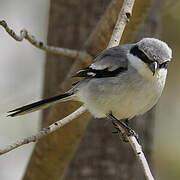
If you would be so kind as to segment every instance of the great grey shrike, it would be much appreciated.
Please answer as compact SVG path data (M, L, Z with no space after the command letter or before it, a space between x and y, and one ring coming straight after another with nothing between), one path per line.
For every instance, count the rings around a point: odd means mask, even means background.
M165 84L168 64L171 60L172 56L172 51L165 42L154 38L144 38L138 43L121 45L105 50L96 57L94 63L82 70L76 73L73 77L83 77L83 79L76 84L69 90L62 94L27 105L21 107L8 112L11 117L22 115L41 109L46 108L56 103L69 100L79 101L83 103L86 108L97 118L109 117L113 117L121 121L121 120L130 119L137 115L143 114L152 108L157 102L162 93Z

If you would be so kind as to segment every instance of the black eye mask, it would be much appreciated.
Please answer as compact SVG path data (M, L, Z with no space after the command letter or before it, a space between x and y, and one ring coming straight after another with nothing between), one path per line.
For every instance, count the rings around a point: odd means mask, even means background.
M138 46L133 46L135 47L131 48L130 53L134 55L135 56L136 56L140 59L147 64L151 64L152 62L145 54L145 53L140 50L139 50Z

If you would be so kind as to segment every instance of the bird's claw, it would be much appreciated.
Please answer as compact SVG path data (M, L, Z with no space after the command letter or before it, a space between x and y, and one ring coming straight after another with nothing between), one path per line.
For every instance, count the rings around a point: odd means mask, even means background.
M112 120L112 123L114 127L114 128L117 130L111 133L117 134L118 133L120 137L123 141L124 142L128 142L127 136L134 136L138 142L139 144L139 137L137 133L131 128L127 125L127 120L125 123L118 121L116 121ZM126 131L124 132L120 132L122 131L118 128L117 123Z
M112 123L114 127L116 130L111 133L116 134L120 135L119 136L122 141L127 143L128 141L126 135L126 133L122 133L120 129L118 127L116 123L112 121Z

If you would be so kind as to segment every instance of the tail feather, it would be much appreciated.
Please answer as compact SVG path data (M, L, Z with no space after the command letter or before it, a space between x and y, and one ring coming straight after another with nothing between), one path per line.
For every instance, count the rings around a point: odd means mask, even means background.
M11 113L7 116L13 117L26 114L27 113L33 112L39 110L39 109L43 109L48 107L52 105L53 104L57 103L61 101L66 100L71 96L74 94L72 93L67 92L67 93L62 94L49 98L39 101L38 101L34 103L23 106L19 108L17 108L13 110L8 111L8 113Z

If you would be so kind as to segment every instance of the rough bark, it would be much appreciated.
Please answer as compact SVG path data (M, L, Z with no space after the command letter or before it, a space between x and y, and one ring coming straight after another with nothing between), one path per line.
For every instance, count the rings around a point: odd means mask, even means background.
M78 0L62 0L60 1L51 1L51 9L50 13L48 43L53 45L77 48L82 48L84 42L87 38L107 5L109 1L107 0L96 1L88 0L84 1ZM49 179L54 180L62 178L69 161L70 161L84 131L88 123L89 114L87 114L77 119L63 128L38 142L36 146L24 177L24 180L32 180L37 179L42 180ZM68 72L73 65L73 71L74 71L87 65L81 61L75 62L69 59L48 54L47 57L47 61L45 66L44 93L45 97L53 95L57 89L61 85L60 91L61 89L70 87L71 81L61 84L64 78L68 76ZM74 103L63 103L47 110L44 112L42 126L46 126L72 112L78 105ZM94 126L94 131L99 132L95 139L96 140L89 144L94 145L95 151L100 152L97 139L101 138L106 139L110 137L106 135L101 136L101 131L96 127L102 126L102 128L106 128L101 120L92 121L90 126ZM88 51L93 55L97 54L96 48L102 49L101 44L102 44L101 39L94 44L95 48ZM108 34L101 34L103 36L111 34L113 27L110 22ZM144 15L138 23L141 24L148 8L143 9ZM101 171L95 170L97 179L100 179ZM148 2L141 1L141 3L151 6L153 1L146 1ZM115 139L115 144L121 144L117 138L111 137ZM107 150L100 149L102 150L102 156L99 152L100 157L104 158L103 152ZM77 173L78 176L74 177L74 179L82 177ZM131 27L136 25L130 22ZM103 133L107 129L102 129ZM112 130L108 130L110 135ZM105 30L107 29L100 29L99 31ZM113 17L113 21L115 25L115 21ZM115 173L113 177L117 177ZM130 34L135 32L130 31ZM68 178L72 175L67 175ZM136 11L137 11L136 4L135 5ZM71 174L74 175L75 171Z

